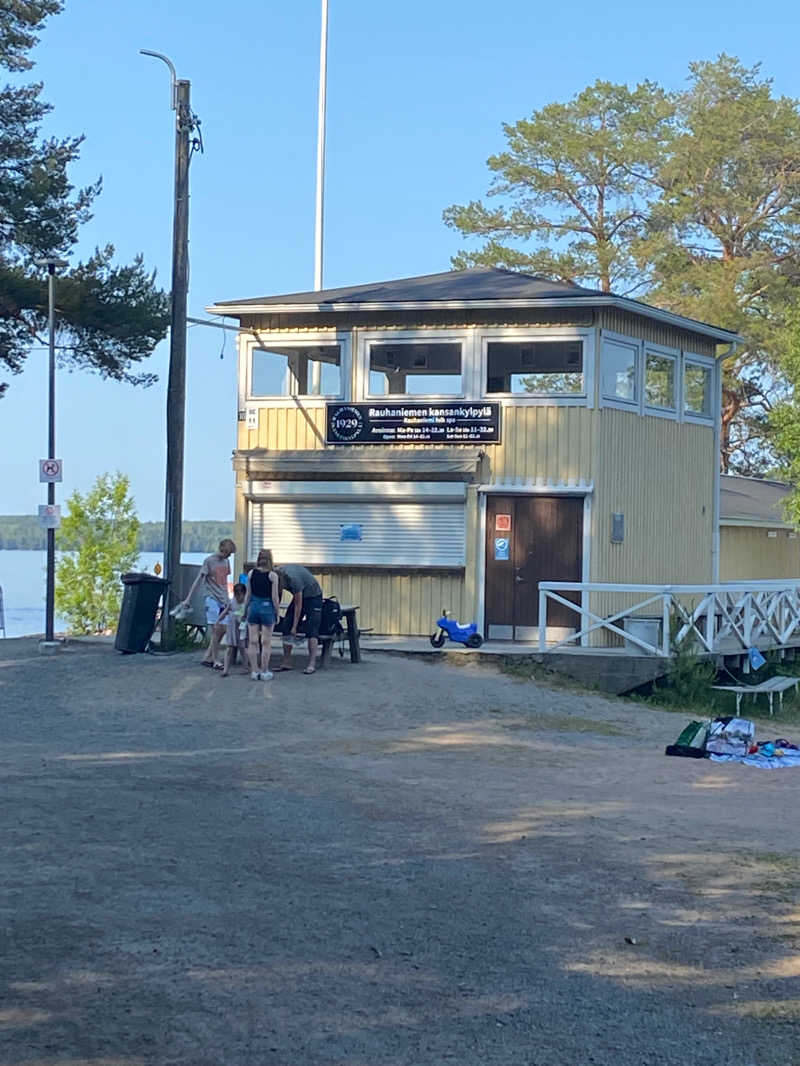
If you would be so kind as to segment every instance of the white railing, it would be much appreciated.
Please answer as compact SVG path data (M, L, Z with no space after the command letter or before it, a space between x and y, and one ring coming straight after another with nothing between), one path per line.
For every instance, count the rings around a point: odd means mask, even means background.
M653 585L541 582L539 586L539 647L543 653L568 645L590 646L590 634L605 633L629 651L669 657L678 645L687 642L701 652L734 654L753 647L770 648L800 645L800 581L755 581L714 585ZM557 604L575 613L575 632L553 644L547 642L547 617L549 604ZM650 640L625 628L625 620L633 618L656 621L657 641ZM617 608L623 599L635 601ZM566 597L577 594L578 604ZM608 614L599 613L608 609L609 600L613 605ZM604 594L603 603L598 605L599 594Z

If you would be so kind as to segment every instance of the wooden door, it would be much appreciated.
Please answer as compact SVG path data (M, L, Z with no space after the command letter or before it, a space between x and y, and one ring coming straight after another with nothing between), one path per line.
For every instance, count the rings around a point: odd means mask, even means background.
M538 594L540 581L580 581L582 576L583 498L552 496L489 496L487 500L486 629L489 639L535 640L538 636ZM569 630L576 628L577 616L566 607L551 602L548 611L548 629ZM579 594L563 597L579 603Z

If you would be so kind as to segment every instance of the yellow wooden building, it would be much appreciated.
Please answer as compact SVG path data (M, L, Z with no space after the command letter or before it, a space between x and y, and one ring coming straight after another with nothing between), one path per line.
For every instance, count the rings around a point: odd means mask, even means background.
M239 320L237 448L234 455L237 543L251 559L262 545L272 548L277 561L304 563L318 575L326 593L361 606L361 624L381 634L425 635L444 606L462 621L476 621L487 639L529 641L537 638L539 581L707 584L719 580L719 439L720 360L737 338L731 333L630 299L509 271L479 268L349 288L221 302L209 310ZM548 631L568 630L575 622L557 603L549 606Z
M723 582L800 580L800 540L796 531L787 518L785 506L792 487L779 481L726 475L721 476L721 558L720 577Z

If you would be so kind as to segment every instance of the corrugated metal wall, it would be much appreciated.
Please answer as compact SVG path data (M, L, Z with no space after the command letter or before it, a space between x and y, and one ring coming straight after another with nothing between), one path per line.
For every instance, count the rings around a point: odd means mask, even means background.
M598 412L597 461L594 477L595 489L592 505L592 581L623 583L709 583L711 576L714 446L713 428L607 409ZM623 544L611 543L611 513L622 513L625 517L625 534Z
M457 619L464 619L469 612L464 603L464 576L456 574L409 572L354 571L347 573L333 572L312 568L323 589L324 595L335 595L342 604L360 605L359 623L362 628L372 628L377 635L407 635L426 636L433 632L435 620L440 617L442 608L448 609Z
M631 337L668 347L682 348L697 354L712 356L716 355L716 344L713 339L685 330L681 330L655 319L650 319L613 308L597 308L597 323L601 328Z
M723 582L734 581L784 579L800 580L800 538L790 536L789 530L777 529L777 537L768 537L766 528L723 526L721 530L720 578Z
M578 407L534 406L509 406L503 408L502 444L487 446L491 481L570 480L591 479L594 467L596 411Z

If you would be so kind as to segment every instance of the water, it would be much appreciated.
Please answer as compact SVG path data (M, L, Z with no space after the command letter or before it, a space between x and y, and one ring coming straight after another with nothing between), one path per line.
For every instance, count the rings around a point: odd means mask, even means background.
M8 637L43 634L45 625L46 551L0 550L0 585L3 591L6 631ZM163 563L163 553L149 552L140 554L138 569L152 572L156 562ZM207 553L182 553L181 561L187 563L201 563ZM66 627L64 620L55 617L55 632L65 631Z

